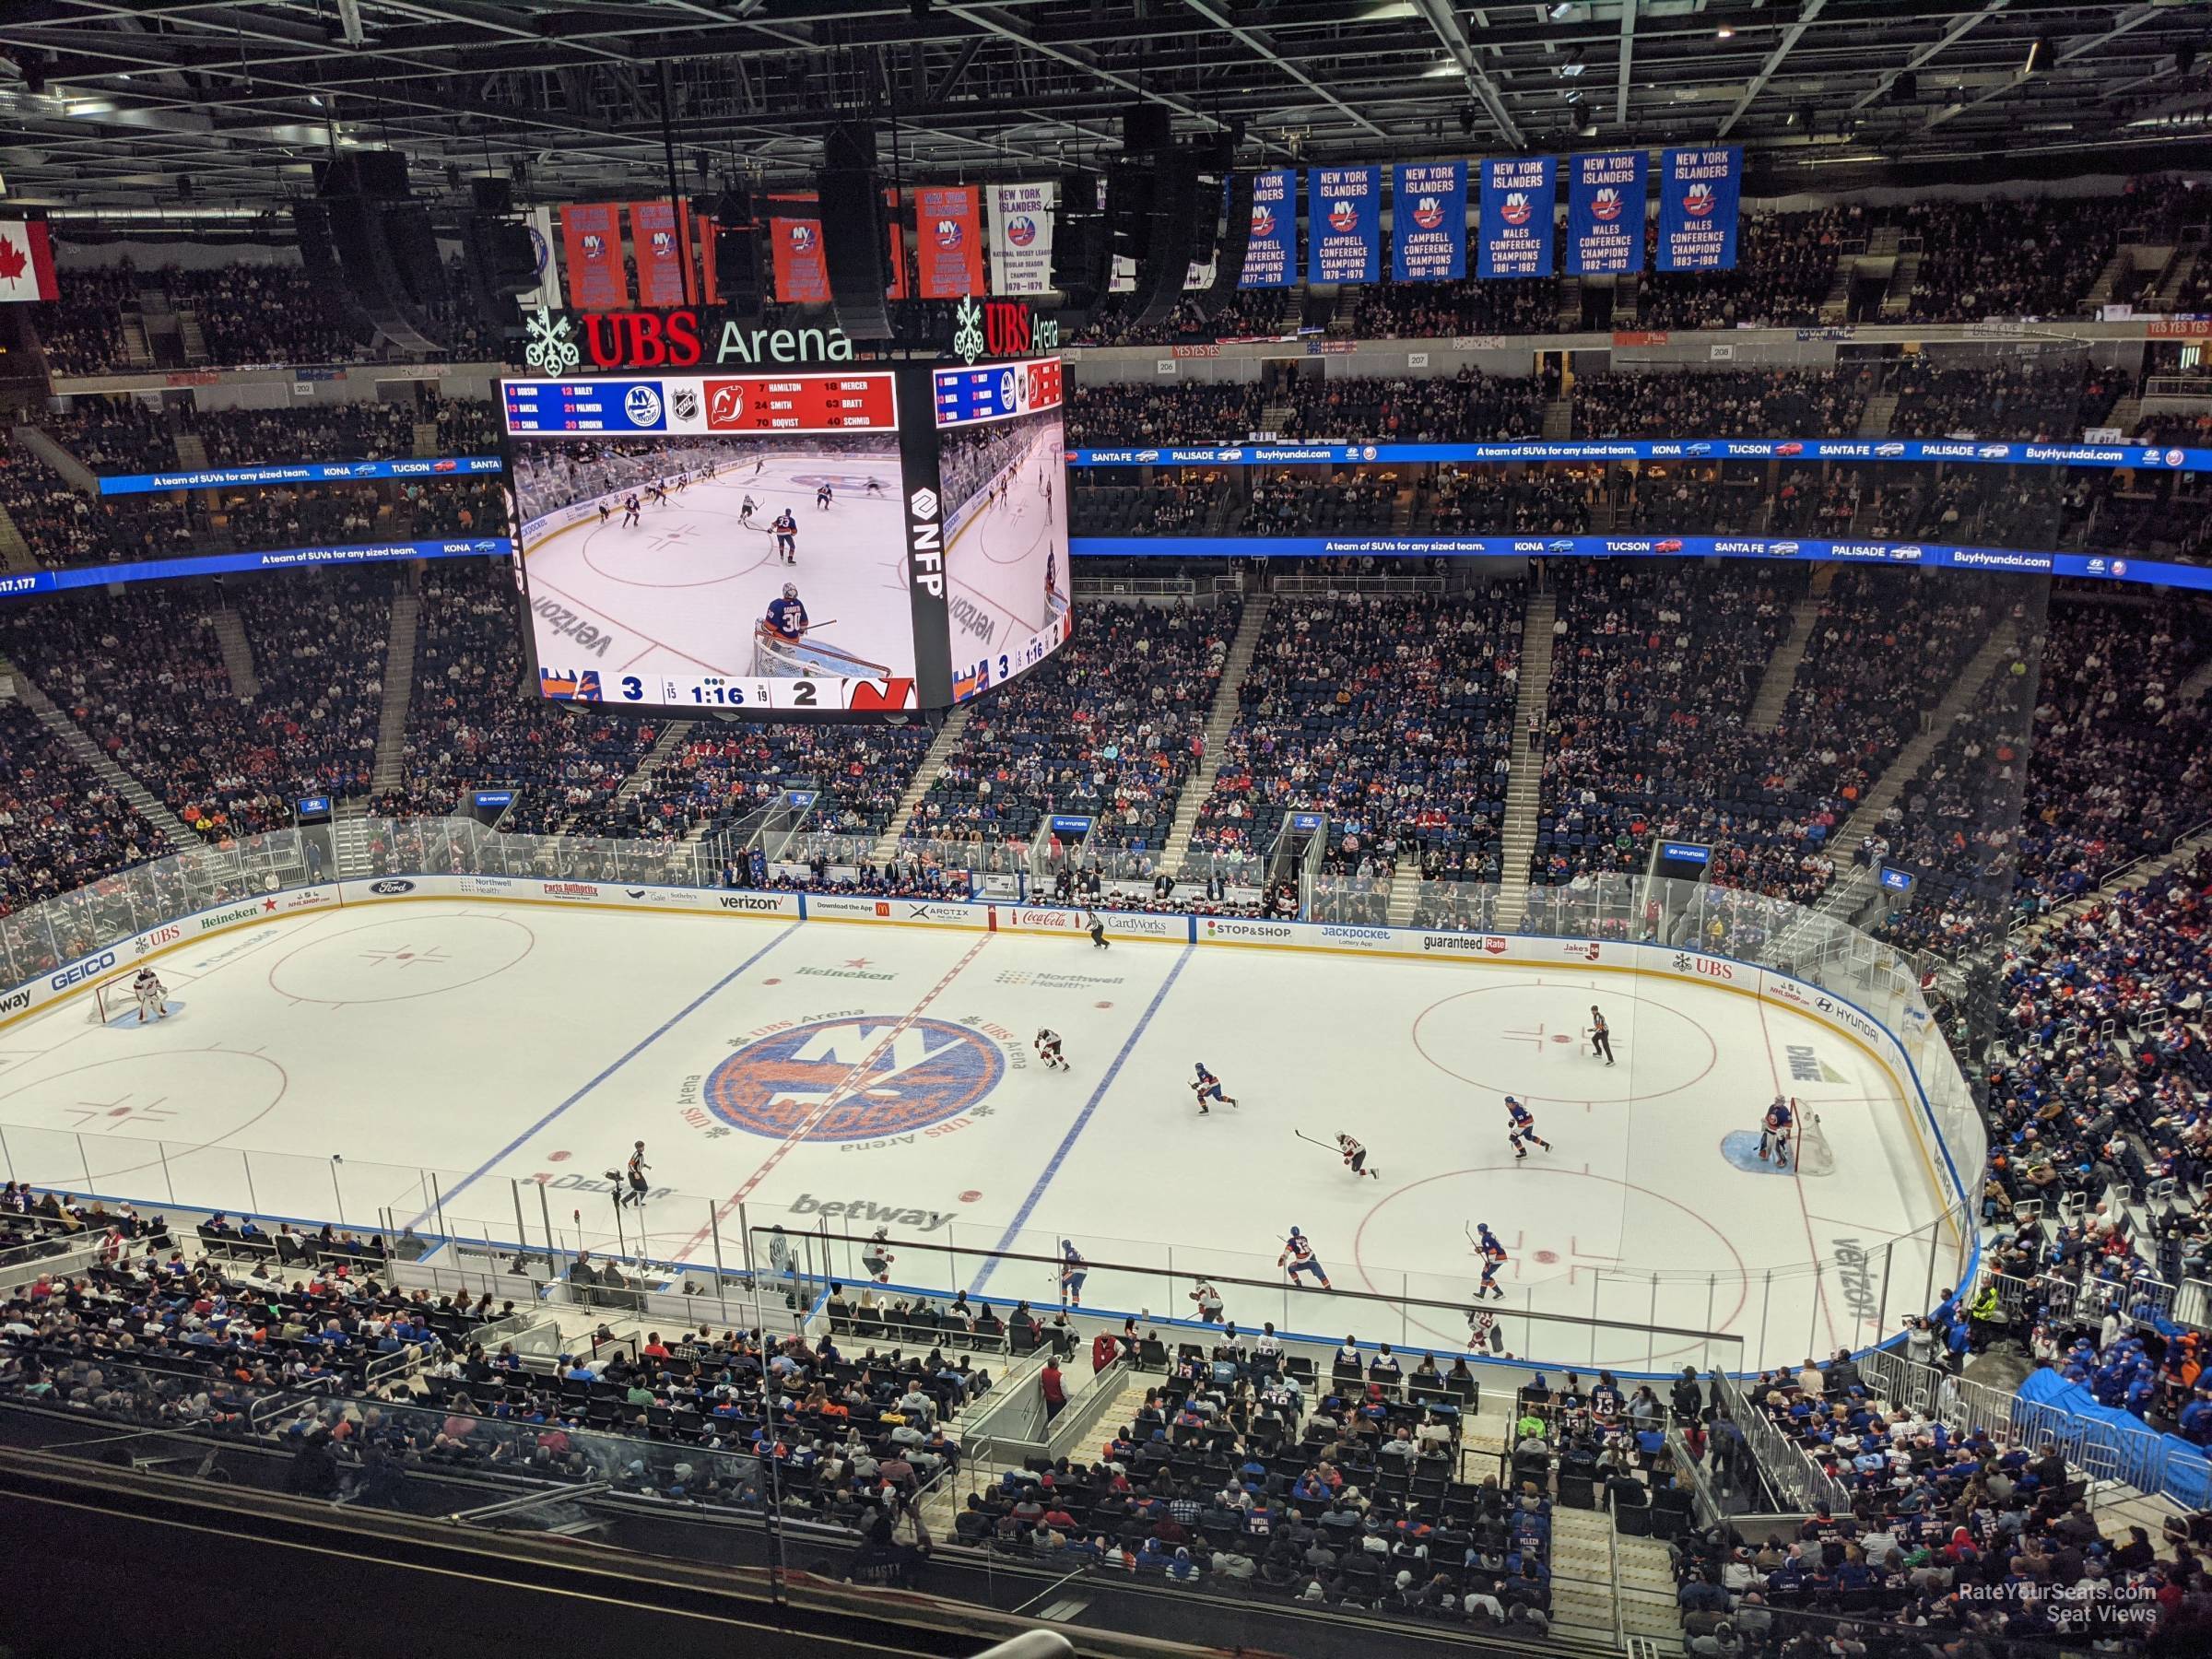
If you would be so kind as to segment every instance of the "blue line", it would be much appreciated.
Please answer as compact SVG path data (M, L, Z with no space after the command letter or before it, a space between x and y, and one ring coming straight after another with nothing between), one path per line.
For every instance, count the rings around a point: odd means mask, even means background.
M407 1226L418 1227L463 1192L719 993L791 935L802 924L794 922L571 1095L480 1165L453 1188L439 1194L439 1204L417 1216Z
M1159 1009L1195 947L1187 944L1072 1125L995 1246L1001 1252L1009 1250L1056 1175L1147 1027ZM986 1286L999 1259L994 1255L987 1259L970 1288L980 1294Z

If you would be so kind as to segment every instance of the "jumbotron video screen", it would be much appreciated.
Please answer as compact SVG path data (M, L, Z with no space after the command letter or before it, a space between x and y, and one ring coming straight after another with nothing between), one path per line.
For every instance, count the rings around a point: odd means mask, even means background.
M1034 665L1067 640L1070 619L1062 363L1045 359L955 368L918 365L786 373L503 381L502 399L517 509L517 577L541 696L691 713L718 709L795 717L854 718L952 706Z

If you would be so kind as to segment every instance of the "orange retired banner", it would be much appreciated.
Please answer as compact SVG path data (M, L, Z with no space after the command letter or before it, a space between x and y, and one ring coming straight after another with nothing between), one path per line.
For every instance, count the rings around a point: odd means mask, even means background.
M684 232L688 227L679 224L673 206L665 200L630 203L629 207L632 246L638 274L639 303L643 308L673 308L688 303L684 280Z
M983 294L983 252L980 188L975 186L922 187L915 194L919 291L922 299L955 299Z
M560 210L562 238L567 265L569 302L582 310L621 309L629 305L629 287L623 264L617 204L565 205Z

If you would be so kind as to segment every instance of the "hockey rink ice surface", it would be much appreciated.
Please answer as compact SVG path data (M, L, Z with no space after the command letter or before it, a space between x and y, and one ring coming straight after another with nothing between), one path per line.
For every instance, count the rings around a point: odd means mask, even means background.
M618 498L604 524L594 515L534 543L526 553L532 602L541 607L549 601L614 638L606 656L589 658L541 632L541 658L548 667L581 665L601 669L611 699L618 677L709 673L741 678L753 676L754 629L787 582L797 585L819 641L903 676L913 674L912 614L904 579L898 454L888 449L881 455L771 455L757 477L750 457L669 496L666 504L642 503L640 525L626 528ZM768 526L787 507L798 524L795 565L782 561ZM818 510L815 491L826 479L836 492L830 508ZM742 504L748 493L757 505L749 524L740 522ZM865 493L870 476L884 487L880 497Z
M1287 1230L1302 1228L1336 1288L1388 1294L1390 1306L1224 1284L1228 1316L1241 1324L1458 1350L1479 1265L1466 1232L1487 1221L1511 1253L1493 1308L1511 1352L1633 1369L1789 1362L1875 1339L1874 1309L1816 1261L1893 1244L1889 1322L1918 1305L1937 1201L1902 1099L1870 1056L1818 1024L1740 994L1647 976L1131 942L1097 951L1084 938L429 900L344 908L212 938L159 962L175 1012L158 1025L92 1024L81 997L0 1034L0 1132L11 1177L126 1200L419 1230L513 1241L520 1188L526 1238L611 1248L615 1223L604 1176L643 1138L655 1194L641 1214L654 1259L740 1264L744 1223L830 1230L917 1241L898 1252L891 1282L1053 1305L1049 1266L941 1253L998 1248L1158 1268L1144 1274L1093 1267L1083 1301L1090 1310L1182 1317L1194 1275L1272 1281ZM1744 1139L1779 1088L1820 1112L1838 1168L1826 1178L1779 1173L1747 1155ZM1531 1320L1533 1312L1731 1332L1741 1353ZM1500 1101L1507 1090L1528 1100L1551 1147L1515 1165ZM1619 1063L1608 1070L1579 1040L1592 1001L1606 1008ZM1241 1104L1198 1116L1187 1081L1203 1061ZM1380 1179L1355 1180L1327 1147L1340 1130L1364 1141ZM1040 1025L1061 1032L1073 1070L1048 1073L1030 1053Z
M1066 552L1066 481L1053 439L1040 434L1010 480L1006 501L976 507L947 550L947 600L956 659L1000 651L1044 631L1055 611L1065 609L1068 576ZM1048 602L1047 563L1053 567L1055 591ZM1048 481L1053 492L1048 500L1042 490Z

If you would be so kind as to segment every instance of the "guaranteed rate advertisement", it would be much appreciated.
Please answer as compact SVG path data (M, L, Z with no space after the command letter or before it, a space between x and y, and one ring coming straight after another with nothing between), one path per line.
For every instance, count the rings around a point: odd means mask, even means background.
M1068 640L1071 629L1063 364L1055 358L935 370L933 392L946 613L949 635L952 702L965 702L1041 662Z
M848 716L916 709L946 681L944 641L918 634L906 557L901 412L927 420L922 377L883 370L502 382L531 650L543 697L640 707Z

